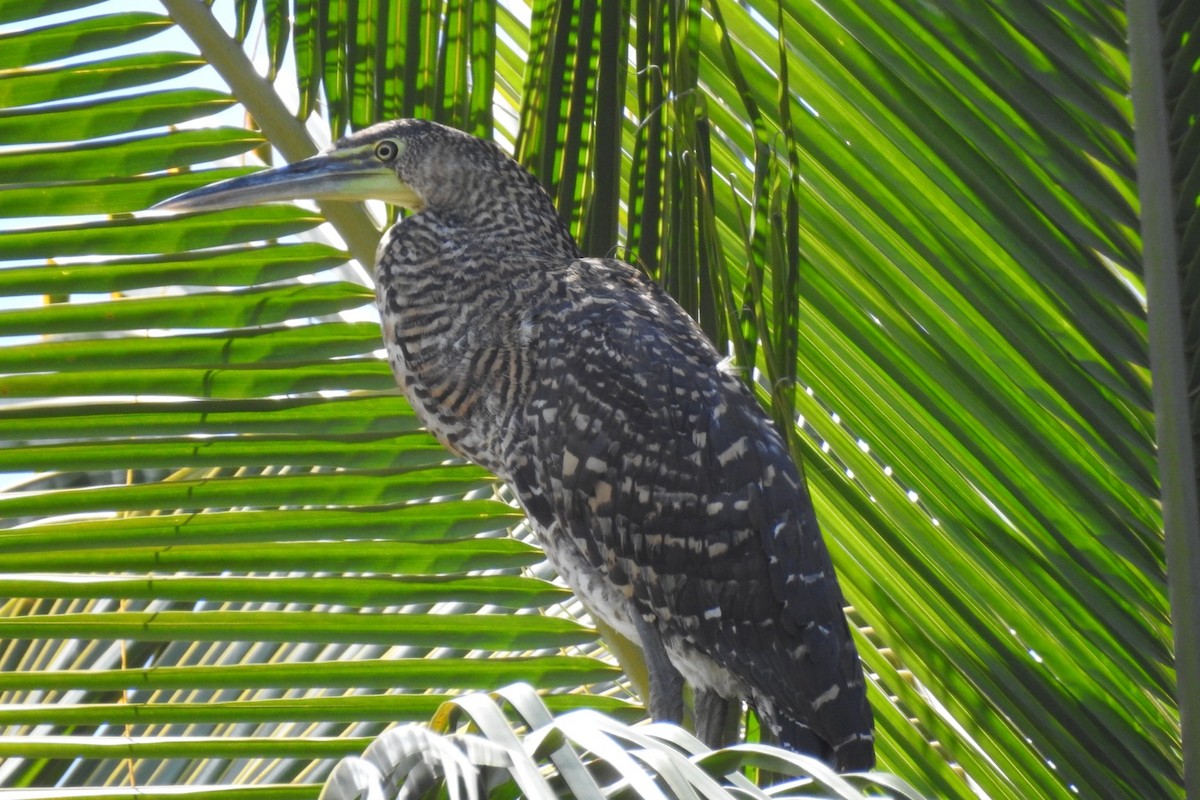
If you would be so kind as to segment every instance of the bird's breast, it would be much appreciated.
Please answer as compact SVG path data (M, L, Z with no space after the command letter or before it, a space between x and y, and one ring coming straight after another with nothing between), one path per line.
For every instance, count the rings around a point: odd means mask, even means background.
M523 398L523 388L531 382L529 371L529 328L503 299L467 289L451 292L443 285L419 281L413 286L381 285L378 296L385 348L399 386L427 428L449 449L503 476L504 453L511 447L517 409Z

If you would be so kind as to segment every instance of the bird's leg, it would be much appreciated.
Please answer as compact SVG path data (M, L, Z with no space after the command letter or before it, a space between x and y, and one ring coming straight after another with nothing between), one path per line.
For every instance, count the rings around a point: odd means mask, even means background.
M683 682L682 677L669 658L660 634L651 623L648 623L636 608L632 608L631 613L642 645L649 678L649 710L653 720L680 723L683 718Z
M694 733L708 747L716 749L729 744L736 739L736 732L731 729L738 716L732 712L731 706L738 701L728 699L711 690L701 689L694 689L693 700Z

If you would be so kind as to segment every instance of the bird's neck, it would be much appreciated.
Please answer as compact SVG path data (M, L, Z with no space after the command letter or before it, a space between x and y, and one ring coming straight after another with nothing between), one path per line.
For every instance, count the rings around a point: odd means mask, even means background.
M530 344L535 324L531 315L541 298L551 294L554 268L578 258L578 250L563 228L560 236L547 238L542 231L525 235L486 217L469 220L428 210L397 223L386 235L380 247L376 276L378 303L389 359L403 391L428 429L450 448L503 476L505 464L497 447L509 425L517 418L531 380Z
M505 281L520 274L541 269L548 263L576 260L582 256L574 240L557 215L547 216L544 212L528 215L514 215L511 210L480 205L469 213L429 208L397 223L383 238L377 258L377 280L402 286L427 285L431 279L453 291L454 286L478 287Z
M546 191L535 178L512 161L506 160L493 170L460 171L424 189L425 210L410 220L420 226L440 229L453 240L491 248L497 253L531 253L547 258L579 258L579 250Z

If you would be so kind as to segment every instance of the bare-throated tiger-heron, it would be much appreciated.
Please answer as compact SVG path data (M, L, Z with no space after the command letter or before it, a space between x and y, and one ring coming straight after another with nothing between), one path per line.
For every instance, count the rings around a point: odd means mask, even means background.
M387 231L377 252L376 291L386 350L399 385L424 423L449 449L494 472L514 489L552 565L593 614L644 648L650 675L650 712L657 719L679 720L683 709L680 675L694 687L701 738L718 738L723 697L748 700L785 746L819 756L842 770L866 769L874 764L873 725L861 666L844 616L842 595L805 487L783 441L751 393L689 316L663 290L633 267L614 259L584 257L539 182L494 144L429 121L402 120L376 125L340 140L323 155L188 192L161 205L174 210L204 210L291 199L382 200L414 212Z

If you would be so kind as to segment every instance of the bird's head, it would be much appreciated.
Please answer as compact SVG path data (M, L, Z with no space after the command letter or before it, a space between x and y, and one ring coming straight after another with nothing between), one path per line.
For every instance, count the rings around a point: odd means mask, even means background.
M189 211L226 209L267 202L301 199L358 200L377 199L412 211L435 211L445 217L501 228L514 225L527 228L531 219L559 221L551 200L534 178L494 144L431 121L406 119L375 124L338 141L324 153L284 166L212 184L171 198L154 207L163 209ZM560 235L570 238L563 227Z

